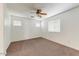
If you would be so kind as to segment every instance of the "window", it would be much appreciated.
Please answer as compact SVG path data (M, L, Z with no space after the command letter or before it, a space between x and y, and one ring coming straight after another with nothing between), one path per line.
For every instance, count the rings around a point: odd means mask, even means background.
M40 27L40 23L36 23L35 25L36 27Z
M21 26L22 25L21 21L17 20L19 21L15 20L13 22L14 27L15 26Z
M48 24L48 31L51 32L60 32L60 20L51 20L53 21L49 21Z

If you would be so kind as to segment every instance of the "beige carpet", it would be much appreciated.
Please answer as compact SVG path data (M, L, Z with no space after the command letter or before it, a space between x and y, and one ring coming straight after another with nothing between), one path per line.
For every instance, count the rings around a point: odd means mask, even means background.
M21 41L11 43L11 44L7 50L7 56L78 56L79 55L79 51L77 51L68 47L64 46L54 42L48 40L43 38L35 38L37 39L33 39Z

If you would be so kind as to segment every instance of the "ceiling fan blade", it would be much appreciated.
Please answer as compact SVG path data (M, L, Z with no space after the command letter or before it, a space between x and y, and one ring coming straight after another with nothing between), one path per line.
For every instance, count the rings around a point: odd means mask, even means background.
M47 13L38 13L42 15L47 15Z

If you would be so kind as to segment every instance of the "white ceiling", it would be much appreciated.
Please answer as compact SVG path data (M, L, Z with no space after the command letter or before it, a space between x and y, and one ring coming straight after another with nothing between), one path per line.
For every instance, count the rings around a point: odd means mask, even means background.
M55 15L68 10L78 6L79 4L77 3L11 3L7 4L8 9L11 14L19 15L30 18L31 15L36 14L31 12L36 11L36 9L40 8L41 9L48 14L46 15L48 16L42 16L44 17L40 19L44 19Z

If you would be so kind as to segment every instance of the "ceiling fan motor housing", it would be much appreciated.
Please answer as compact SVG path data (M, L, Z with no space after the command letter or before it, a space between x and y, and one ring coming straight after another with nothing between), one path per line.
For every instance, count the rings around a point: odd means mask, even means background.
M35 13L39 14L41 11L41 9L37 9L37 12Z

